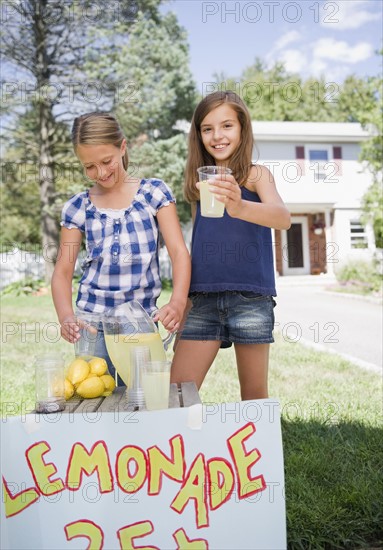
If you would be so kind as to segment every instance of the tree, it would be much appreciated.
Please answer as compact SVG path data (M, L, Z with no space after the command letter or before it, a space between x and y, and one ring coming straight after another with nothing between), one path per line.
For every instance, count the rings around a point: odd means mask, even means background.
M372 184L362 198L362 207L363 211L362 222L371 223L374 231L377 248L383 248L383 192L382 183L383 162L382 158L383 144L383 80L381 75L360 79L351 74L344 82L339 103L339 108L345 120L360 123L364 129L368 131L371 137L362 144L360 159L372 175ZM383 55L382 49L379 56Z
M370 111L374 109L377 99L377 92L378 88L373 89L377 83L368 77L363 79L359 78L354 75L350 75L343 82L338 102L338 108L340 115L342 121L349 122L358 122L364 125L370 121Z
M375 101L376 95L366 79L361 79L351 75L341 84L334 82L328 82L323 75L316 79L311 77L304 80L297 74L286 71L282 63L276 62L270 69L257 57L254 64L244 70L239 78L229 77L222 74L214 76L217 80L216 89L231 89L237 92L246 103L253 120L339 122L362 122L365 105Z
M369 130L371 138L362 145L361 160L365 162L373 177L373 182L363 197L362 201L363 211L363 220L372 224L374 230L376 246L383 249L383 190L382 183L383 163L382 159L383 143L383 82L382 78L375 77L368 79L368 84L371 91L375 95L375 100L366 105L363 114L361 122L363 126Z
M196 99L195 86L189 66L189 52L186 34L178 24L175 14L169 13L156 23L151 19L142 19L134 25L127 47L122 49L120 60L120 67L117 66L117 74L121 74L130 81L134 81L139 96L137 101L131 103L127 109L121 103L117 108L117 112L125 127L129 138L145 133L156 132L156 136L162 139L168 139L176 133L173 127L178 120L190 119L194 109Z
M112 5L103 0L97 3L96 12L93 3L88 0L74 0L63 3L57 0L25 0L10 3L5 6L1 37L2 45L2 60L7 76L3 77L3 89L10 100L4 109L10 121L10 130L17 128L18 116L29 107L34 110L37 122L35 140L37 147L36 161L37 165L40 202L41 237L43 250L57 249L58 239L58 227L57 218L53 215L51 207L55 199L55 171L54 138L57 127L57 119L66 117L65 103L72 103L73 81L81 81L81 73L85 50L90 40L92 26L103 26L108 30L123 21L124 32L134 23L139 4L141 10L155 13L161 0L122 0ZM53 270L52 254L46 256L46 278L49 283ZM15 106L14 95L22 95L15 112L11 113L11 108ZM70 109L73 114L73 104Z
M0 240L3 247L16 246L27 250L32 244L34 250L41 250L41 231L39 225L41 207L39 193L39 144L35 142L38 134L38 121L36 109L31 105L26 111L17 116L17 127L9 130L7 137L7 147L2 158L1 197L1 215ZM52 149L54 161L55 192L48 207L52 217L56 220L60 214L62 198L67 196L75 181L81 179L81 171L71 151L68 126L62 122L56 122L54 134L52 138ZM52 250L42 250L48 261L54 259L55 249L52 245Z
M244 70L240 78L240 88L241 96L247 105L253 120L304 121L336 121L336 107L333 100L337 88L329 89L323 77L318 80L310 79L303 81L299 75L287 72L282 63L275 63L271 68L267 68L263 62L257 58L253 65Z
M156 177L164 180L170 187L174 193L177 203L177 211L181 222L187 222L190 218L190 205L183 199L183 187L185 163L187 152L187 142L185 134L179 134L165 140L157 140L148 141L141 145L136 145L132 150L130 156L132 162L131 167L133 171L133 175L138 175L142 177Z
M121 123L128 140L131 175L139 175L143 177L159 177L169 184L177 199L177 208L181 221L190 220L190 208L183 199L183 191L184 169L187 152L185 135L177 129L177 122L184 119L190 120L197 101L196 89L189 66L189 50L186 33L179 25L174 14L170 13L166 15L157 14L155 18L140 16L130 30L129 40L122 42L116 50L112 43L96 55L93 47L88 56L86 68L89 78L94 78L97 74L101 74L105 89L109 90L112 108ZM102 42L102 33L98 33L95 41Z
M102 40L102 31L98 33L97 42L103 42L103 50L94 54L94 48L88 52L86 71L90 77L100 73L106 89L110 91L113 103L112 107L123 127L129 142L133 143L135 139L145 134L150 138L168 139L178 132L173 128L178 120L190 119L196 103L195 85L189 66L189 48L185 31L178 23L175 15L171 13L154 17L144 17L139 11L139 17L130 30L129 38L120 43L116 50L114 41L108 48Z
M37 131L37 119L36 114L32 109L28 109L25 113L19 116L19 124L17 130L8 133L8 145L2 159L1 196L1 222L0 234L3 248L14 247L23 248L25 243L36 244L40 242L40 236L39 225L35 223L39 218L40 203L38 193L36 192L39 176L36 172L38 153L38 148L34 137Z
M152 20L141 20L133 28L129 43L123 48L120 60L125 60L117 69L117 73L137 86L138 100L126 106L121 104L116 109L127 136L133 141L132 159L146 176L157 176L169 184L176 196L178 214L182 222L190 219L190 208L183 198L184 167L186 162L187 148L185 135L177 129L177 121L191 119L197 101L196 88L189 66L189 51L186 34L178 24L175 15L170 13L162 17L156 22ZM139 136L144 137L142 148L140 144ZM145 141L146 134L150 140Z

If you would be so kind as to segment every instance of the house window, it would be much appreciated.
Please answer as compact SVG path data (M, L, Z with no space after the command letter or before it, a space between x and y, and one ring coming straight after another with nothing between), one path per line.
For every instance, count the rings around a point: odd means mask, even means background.
M308 150L309 170L312 171L315 182L319 182L326 179L329 157L329 152L327 148L309 147Z
M351 248L356 249L367 248L368 244L367 237L364 226L361 223L359 219L350 219L350 232Z
M329 184L338 183L339 179L342 175L342 146L333 146L316 143L305 145L297 145L295 148L295 156L297 163L302 175L308 174L307 170L311 171L311 179L315 182L324 182Z

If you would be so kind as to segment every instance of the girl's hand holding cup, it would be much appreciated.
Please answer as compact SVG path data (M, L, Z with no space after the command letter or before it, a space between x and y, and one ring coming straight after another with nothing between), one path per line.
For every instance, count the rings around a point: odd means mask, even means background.
M232 175L224 175L222 179L217 179L213 181L210 187L211 191L215 196L218 201L222 201L229 216L233 217L237 217L240 211L242 203L242 196L240 187Z
M232 173L231 169L229 168L218 166L205 166L197 169L199 180L197 187L199 188L200 194L201 216L216 218L223 217L226 202L224 189L216 184L225 183L221 178L228 176ZM213 188L218 187L218 192Z
M74 314L64 318L61 322L60 325L61 336L68 342L74 344L80 337L80 329L77 320L76 316Z

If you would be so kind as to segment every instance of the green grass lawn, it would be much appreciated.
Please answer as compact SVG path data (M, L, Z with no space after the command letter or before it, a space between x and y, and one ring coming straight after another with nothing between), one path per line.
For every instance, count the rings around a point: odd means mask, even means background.
M271 397L279 400L281 408L286 485L286 501L288 544L291 549L321 549L374 548L383 547L383 513L382 504L383 486L382 467L383 463L382 442L382 381L379 375L362 370L332 354L320 353L296 343L285 342L280 334L276 334L276 343L271 346L269 387ZM57 321L50 296L7 296L2 299L1 312L2 317L1 386L2 414L18 414L32 409L34 404L34 356L46 351L58 351L63 353L67 361L73 357L73 347L59 338ZM201 397L204 402L232 402L240 400L233 348L220 351L201 389ZM161 302L168 296L164 293Z

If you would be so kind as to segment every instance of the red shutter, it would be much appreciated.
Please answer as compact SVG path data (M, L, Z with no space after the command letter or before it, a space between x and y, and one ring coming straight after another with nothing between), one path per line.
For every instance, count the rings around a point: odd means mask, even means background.
M305 151L304 146L296 146L295 149L296 159L302 175L305 175Z
M333 149L333 160L336 165L337 169L336 174L335 172L335 177L338 176L342 175L342 147L338 146L334 146Z

